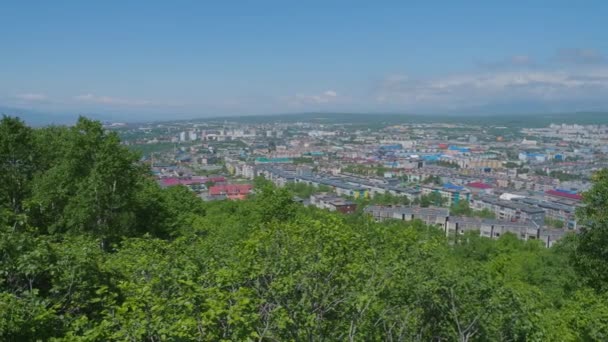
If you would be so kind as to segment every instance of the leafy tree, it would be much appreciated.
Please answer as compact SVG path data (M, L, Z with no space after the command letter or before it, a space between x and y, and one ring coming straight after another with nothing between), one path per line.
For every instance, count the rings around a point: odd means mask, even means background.
M469 205L468 201L458 201L458 203L450 205L450 213L454 215L461 216L470 216L474 213L473 212Z
M409 199L405 196L395 196L388 192L376 195L370 200L366 204L393 205L409 205L410 203Z
M544 223L549 226L560 229L564 227L564 222L561 220L553 219L546 217L545 216Z
M389 169L385 167L381 166L378 167L377 167L375 172L376 176L381 177L383 177L386 172L390 170Z
M100 237L102 246L107 247L106 241L114 239L123 234L131 234L135 217L134 207L136 194L140 189L145 172L143 168L137 164L138 157L121 145L116 133L106 133L100 123L80 118L76 125L70 128L64 128L60 140L54 142L54 148L60 152L52 154L56 159L46 161L49 168L43 171L33 182L33 194L28 202L32 223L39 227L47 227L48 232L54 233L66 231L89 231Z
M578 245L574 252L573 259L577 269L582 276L586 279L589 285L597 289L605 290L608 289L608 249L605 247L608 246L608 170L601 170L593 176L594 186L583 195L583 201L586 205L578 209L577 215L579 220L583 226L580 230L578 237Z
M477 217L487 219L495 219L495 214L491 211L489 209L485 208L480 211L476 211L470 208L468 201L459 201L459 202L450 206L450 213L454 215L461 216Z
M291 193L286 188L277 188L269 181L261 177L259 177L254 180L254 185L255 193L254 200L256 204L257 213L261 222L269 222L273 220L284 221L294 216L296 206L297 204L293 201Z
M432 192L426 195L421 195L420 198L419 202L421 207L428 207L432 205L435 206L442 206L446 204L447 203L447 199L442 196L437 192Z
M425 184L431 184L440 185L442 184L441 177L432 175L423 180L422 183Z
M10 223L16 225L19 221L16 216L24 212L23 204L24 200L30 195L31 189L31 182L37 170L38 151L35 145L33 130L25 125L22 121L17 118L4 116L0 122L0 210L6 211L5 214L11 216Z
M7 341L31 341L47 339L53 336L54 328L58 321L58 316L56 316L53 310L49 308L49 302L37 296L33 293L27 293L22 297L6 292L0 292L0 339Z
M608 299L605 294L598 294L588 289L584 289L575 293L573 297L567 301L556 321L560 326L561 335L556 338L567 340L590 341L598 341L605 340L608 336L608 328L605 323L608 318Z
M486 208L485 208L480 211L474 211L473 214L474 215L481 218L490 219L495 219L496 217L495 213L490 210Z
M310 185L303 183L289 183L284 187L293 193L293 194L302 198L308 198L312 195L317 193L330 192L333 190L328 186L324 185L316 186Z
M584 178L579 174L574 174L568 173L561 171L551 171L549 174L550 177L556 178L562 182L567 181L580 180Z

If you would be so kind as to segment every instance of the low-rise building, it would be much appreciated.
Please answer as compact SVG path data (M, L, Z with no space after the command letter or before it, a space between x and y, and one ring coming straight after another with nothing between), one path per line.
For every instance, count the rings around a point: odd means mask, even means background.
M455 185L450 183L447 183L442 186L436 186L426 185L421 187L422 193L424 195L428 195L432 193L436 193L440 194L443 198L447 200L448 204L456 204L462 200L466 201L470 201L471 195L470 191L464 187Z
M364 212L373 216L376 220L380 221L388 219L394 219L406 221L410 221L418 219L422 221L426 224L440 227L444 226L449 217L449 209L440 207L429 207L427 208L411 206L402 206L398 205L394 206L387 206L373 205L365 208Z
M487 209L494 213L497 219L502 220L516 222L525 222L532 221L541 224L544 222L544 211L540 208L529 205L487 196L481 196L471 199L470 204L471 208L475 210L482 210Z
M466 184L466 188L474 195L483 194L492 194L493 192L493 187L492 185L481 182L473 182Z
M323 193L323 194L310 195L310 204L322 209L326 209L330 211L336 211L347 214L355 212L357 208L357 204L353 202L338 196Z
M383 206L373 205L365 208L364 212L370 214L378 221L392 219L405 221L420 220L430 226L434 226L443 231L447 237L453 237L471 231L479 232L479 236L495 239L499 238L505 234L510 233L522 240L540 240L544 246L550 247L567 233L565 230L553 229L546 229L539 225L533 221L519 222L491 219L483 219L474 217L454 216L450 216L448 208L426 208L402 206Z
M208 197L211 199L218 197L232 199L245 199L247 195L251 193L252 185L248 184L227 184L223 185L215 185L210 187Z

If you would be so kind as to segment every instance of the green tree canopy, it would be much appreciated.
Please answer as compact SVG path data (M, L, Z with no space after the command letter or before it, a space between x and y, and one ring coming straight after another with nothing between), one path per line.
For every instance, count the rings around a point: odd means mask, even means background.
M585 196L585 205L579 220L587 227L577 236L568 236L554 247L546 248L536 240L524 241L509 233L494 241L469 232L452 244L441 230L418 221L389 220L378 223L366 214L348 215L298 205L292 200L294 193L263 179L255 180L254 195L245 200L204 202L183 186L161 189L135 155L123 147L115 134L105 131L99 123L81 118L75 126L32 129L19 120L5 117L0 123L0 156L3 169L0 202L0 341L300 341L304 340L351 341L605 341L608 336L608 299L606 295L606 239L608 175L604 170L595 177L595 185ZM459 203L452 210L467 212L467 205ZM378 196L379 201L394 201L392 197ZM440 199L425 196L428 205Z
M585 205L579 209L577 213L579 221L583 227L578 236L578 242L574 252L573 259L579 272L587 281L589 285L601 290L608 290L608 170L602 170L593 176L594 185L590 190L583 194L583 200Z

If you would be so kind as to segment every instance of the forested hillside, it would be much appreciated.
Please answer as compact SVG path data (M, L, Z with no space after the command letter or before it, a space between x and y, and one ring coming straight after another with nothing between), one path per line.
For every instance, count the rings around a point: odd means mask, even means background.
M580 218L590 228L550 249L506 235L495 241L467 234L451 245L439 230L419 223L389 222L377 223L362 214L347 216L304 207L291 201L292 194L260 180L256 183L256 195L245 201L203 202L183 187L160 189L145 167L138 164L139 157L122 146L115 134L104 131L100 123L81 118L74 127L29 128L16 118L3 117L0 127L0 340L5 341L503 341L608 341L608 172L598 173L595 187L584 196L587 205Z

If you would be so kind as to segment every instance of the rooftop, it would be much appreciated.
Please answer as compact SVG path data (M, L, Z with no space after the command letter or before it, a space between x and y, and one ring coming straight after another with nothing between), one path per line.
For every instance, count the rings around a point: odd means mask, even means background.
M482 182L471 182L473 183L468 183L467 186L470 187L481 189L490 189L494 187L490 185Z
M545 192L547 195L566 198L577 200L582 200L582 195L574 193L558 190L550 190Z

